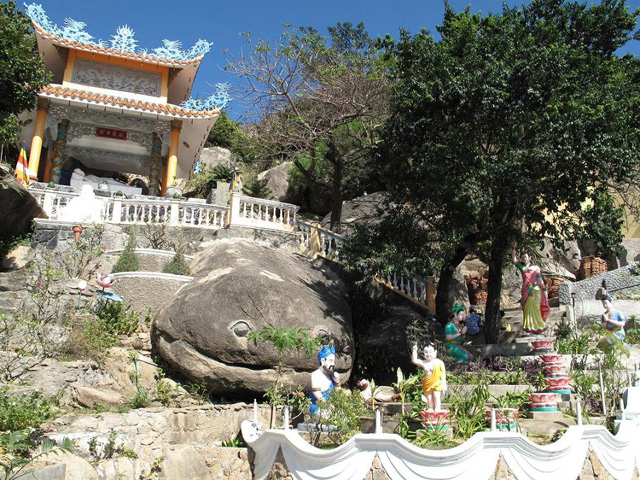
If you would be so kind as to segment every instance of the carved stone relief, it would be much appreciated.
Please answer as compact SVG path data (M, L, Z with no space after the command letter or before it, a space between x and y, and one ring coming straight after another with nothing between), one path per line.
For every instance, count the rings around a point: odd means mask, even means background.
M82 84L108 89L159 97L161 95L162 75L158 72L153 72L118 66L100 63L82 59L76 59L72 78L72 82Z

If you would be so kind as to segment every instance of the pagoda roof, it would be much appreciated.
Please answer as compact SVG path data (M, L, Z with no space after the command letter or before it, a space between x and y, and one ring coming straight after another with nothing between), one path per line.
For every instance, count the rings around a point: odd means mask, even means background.
M44 87L38 94L42 97L78 101L88 104L116 107L135 112L147 112L179 119L187 119L212 118L220 114L220 109L208 110L194 110L171 104L154 103L111 95L92 92L90 91L71 88L60 85L51 84Z
M183 68L189 66L199 66L204 57L204 54L194 58L188 59L177 59L167 58L142 52L137 53L129 51L125 51L107 47L103 45L88 43L67 39L56 35L46 30L35 22L32 22L34 27L35 32L43 38L50 41L56 46L112 56L120 58L135 60L146 63L174 68Z

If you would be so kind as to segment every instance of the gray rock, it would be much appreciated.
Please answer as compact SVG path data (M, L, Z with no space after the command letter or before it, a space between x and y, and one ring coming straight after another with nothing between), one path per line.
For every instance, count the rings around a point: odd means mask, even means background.
M359 224L368 225L378 223L381 219L383 214L382 209L388 196L387 192L374 192L374 193L360 197L354 199L343 203L341 223L341 234L347 236L352 233L355 226ZM321 220L321 226L326 229L330 229L331 212Z
M220 147L210 147L208 148L204 148L201 153L200 160L203 171L209 169L219 165L231 166L231 152L227 149Z
M284 162L284 163L258 174L257 179L260 181L267 180L267 186L271 192L273 199L284 202L287 201L287 194L289 186L288 180L289 178L289 170L293 167L293 162Z
M353 341L350 310L346 302L344 286L328 264L320 260L312 261L301 255L240 241L219 241L193 259L195 280L184 286L155 316L152 326L152 342L163 358L192 380L205 383L216 393L239 393L262 392L276 380L277 352L271 343L260 343L256 346L246 338L250 331L258 331L267 326L279 328L306 328L313 336L328 336L335 339L337 350L336 370L347 375L352 367ZM311 371L318 367L315 354L310 357L303 352L288 352L284 357L284 380L289 385L308 385Z
M11 175L7 175L6 180L12 188L0 188L0 237L10 238L14 236L26 233L31 229L31 223L34 218L46 218L46 215L38 204L33 196L28 193L26 189L19 185ZM0 168L0 178L4 176L6 172Z
M176 450L168 452L162 464L162 471L166 480L181 480L185 479L200 480L213 480L214 478L209 470L203 457L191 446L185 446Z

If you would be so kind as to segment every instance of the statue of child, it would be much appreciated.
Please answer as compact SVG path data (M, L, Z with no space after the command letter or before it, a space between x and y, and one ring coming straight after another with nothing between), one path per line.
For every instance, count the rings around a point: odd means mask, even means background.
M412 363L424 369L425 375L422 382L423 397L423 401L428 404L430 410L441 411L441 396L446 393L447 387L445 366L441 359L437 359L437 351L434 344L428 341L425 345L424 350L424 361L418 358L418 345L414 344L412 350Z

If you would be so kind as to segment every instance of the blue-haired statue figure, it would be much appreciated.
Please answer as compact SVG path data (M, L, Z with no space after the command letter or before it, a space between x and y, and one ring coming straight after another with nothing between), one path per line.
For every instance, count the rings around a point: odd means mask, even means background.
M338 373L334 371L335 367L335 346L330 346L324 345L318 354L318 358L319 368L311 373L311 388L310 395L311 401L310 414L318 414L320 410L318 403L328 400L331 392L335 389L340 387L340 378Z

